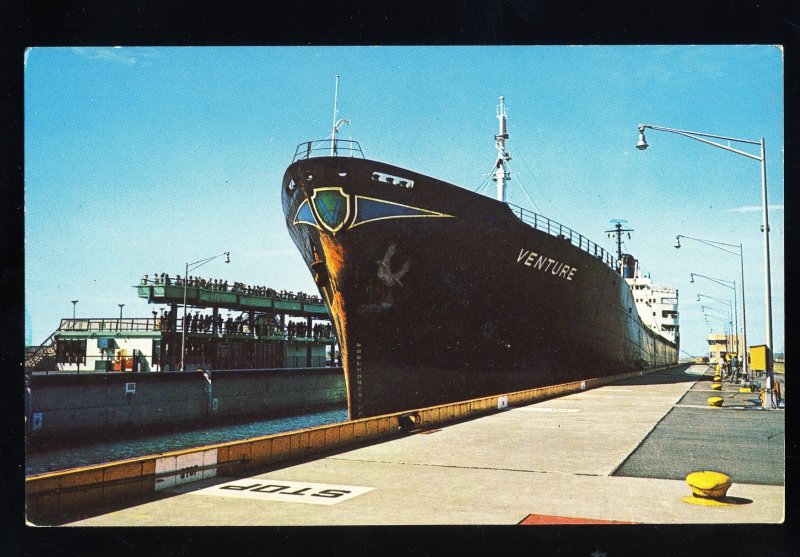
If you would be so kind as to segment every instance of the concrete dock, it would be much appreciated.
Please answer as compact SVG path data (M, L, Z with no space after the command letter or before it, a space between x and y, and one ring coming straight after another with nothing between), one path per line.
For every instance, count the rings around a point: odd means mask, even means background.
M711 373L707 365L684 366L438 428L422 429L390 440L311 459L280 464L246 475L223 475L160 490L154 500L67 523L80 526L361 525L487 525L600 523L689 524L783 523L785 515L784 410L758 411L758 394L740 393L737 385L725 384L721 392L711 390ZM692 494L685 480L688 472L715 469L732 477L726 505L694 505L683 500ZM722 408L708 406L706 399L715 395L725 398Z

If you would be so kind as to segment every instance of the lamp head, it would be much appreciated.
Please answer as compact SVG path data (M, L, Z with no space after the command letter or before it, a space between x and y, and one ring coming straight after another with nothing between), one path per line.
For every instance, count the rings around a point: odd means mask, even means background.
M229 252L224 253L226 254L226 261L225 261L226 263L230 263Z
M644 130L644 126L640 124L639 129L639 140L636 146L636 148L640 150L646 150L649 146L645 139Z
M694 274L692 274L694 273L690 274L690 283L694 283Z
M676 244L673 246L676 248L681 248L680 239L680 235L676 236Z

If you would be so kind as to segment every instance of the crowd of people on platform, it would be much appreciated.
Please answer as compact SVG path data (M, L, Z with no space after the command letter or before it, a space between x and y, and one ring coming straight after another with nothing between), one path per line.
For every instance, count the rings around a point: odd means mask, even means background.
M307 321L289 321L284 327L274 316L270 319L253 319L245 312L236 317L228 315L226 320L219 312L216 316L195 311L194 313L187 312L185 317L178 315L174 321L183 325L175 330L196 333L241 334L247 335L255 333L261 336L282 336L302 338L329 339L333 337L333 329L330 323L315 323L309 328ZM167 332L171 332L173 321L170 310L164 310L157 323L160 329Z
M332 338L332 325L329 323L316 323L309 329L305 321L291 321L286 325L288 337L311 338L315 340L322 338Z
M278 297L284 299L322 303L321 297L315 295L311 295L301 292L295 292L284 290L278 291L268 287L256 285L249 285L239 282L230 283L226 280L188 276L187 280L178 275L174 279L165 273L155 274L151 277L145 273L141 280L141 284L170 285L196 287L212 291L231 292L264 297Z

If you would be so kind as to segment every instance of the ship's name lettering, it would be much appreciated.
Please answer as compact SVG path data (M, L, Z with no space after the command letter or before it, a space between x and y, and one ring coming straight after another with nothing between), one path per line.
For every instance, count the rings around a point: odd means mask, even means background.
M517 263L545 273L549 272L553 275L566 280L572 281L577 269L577 268L554 259L542 254L539 254L531 250L527 250L521 249L517 259Z

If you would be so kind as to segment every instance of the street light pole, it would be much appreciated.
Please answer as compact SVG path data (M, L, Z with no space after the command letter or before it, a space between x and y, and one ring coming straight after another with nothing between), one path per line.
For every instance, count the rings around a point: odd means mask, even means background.
M727 306L727 310L728 322L733 330L733 319L732 315L735 313L734 304L732 304L730 300L726 300L717 298L703 294L697 294L697 301L700 302L701 296L707 298L725 306ZM740 349L738 335L738 323L737 323L735 339L733 343L734 351L738 354L740 354L739 349ZM720 311L716 309L718 308L702 306L701 304L701 310L708 309L714 311ZM727 339L726 340L726 349L728 344Z
M762 228L764 244L765 260L765 286L766 306L765 310L766 330L766 343L770 351L774 350L773 343L773 332L772 313L770 263L769 226L767 196L767 183L766 170L765 147L764 138L761 138L760 144L761 148L761 152L762 202ZM772 358L771 356L767 364L768 379L769 383L768 388L771 392L774 381Z
M678 234L676 237L676 243L675 248L681 248L680 241L681 238L693 240L710 246L730 254L737 255L740 259L741 293L743 328L743 336L742 341L744 345L744 352L739 351L738 343L738 326L737 329L737 352L743 363L744 376L749 377L748 373L749 369L747 336L746 315L745 281L742 244L735 245L717 241L704 239ZM722 246L733 248L738 248L738 254Z
M705 309L700 309L703 313L705 324L710 327L709 332L710 334L714 332L714 327L722 326L723 334L725 341L724 343L726 352L730 350L729 345L729 341L731 334L731 325L729 317L727 319L717 314L709 313L705 313ZM722 355L719 353L718 361L722 361ZM715 345L719 343L715 338ZM713 308L705 308L709 310Z
M720 315L724 315L727 319L726 323L729 325L729 330L732 337L734 333L734 326L730 306L729 307L727 312L718 309L713 307L701 306L702 311L708 310L717 312L719 316ZM738 343L730 341L730 337L726 337L726 348L729 352L733 346L733 350L738 350ZM738 331L735 332L736 336L738 336Z
M770 353L766 363L767 384L764 408L772 409L777 407L774 391L774 374L772 352L774 350L773 341L772 308L770 261L768 206L765 141L763 137L758 141L735 138L650 125L640 124L638 128L640 134L636 149L643 150L648 148L644 133L645 129L674 133L761 162L762 218L762 228L764 247L765 314L765 330L766 344ZM706 138L759 146L761 155L755 155Z
M710 277L696 273L690 273L690 282L694 282L694 278L695 276L703 278L730 289L732 289L734 294L733 298L734 316L736 328L735 328L737 352L738 355L738 312L736 306L737 295L736 282Z
M73 328L76 317L76 304L77 304L79 300L72 300L71 302L73 305Z
M187 307L188 273L215 259L224 255L226 256L226 263L230 263L229 250L191 263L187 262L185 266L185 274L183 278L184 283L183 302L183 319L182 326L181 349L180 371L185 371L185 347L187 315Z

